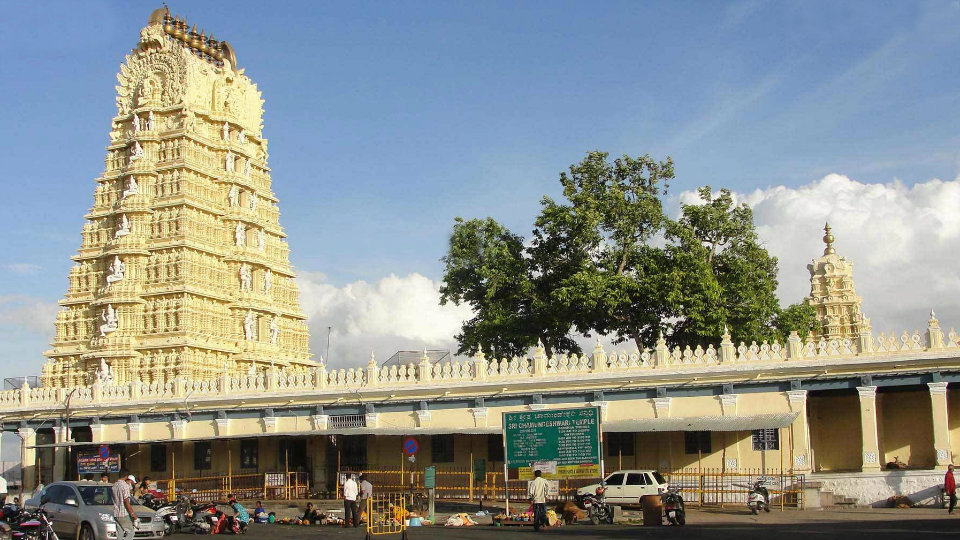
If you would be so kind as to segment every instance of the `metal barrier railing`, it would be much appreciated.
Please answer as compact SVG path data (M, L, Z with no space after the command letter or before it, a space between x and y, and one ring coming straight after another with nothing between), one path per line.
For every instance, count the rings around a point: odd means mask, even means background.
M305 472L267 473L186 478L158 479L157 487L170 499L174 493L183 494L200 502L224 500L226 495L231 493L242 499L286 500L307 498L309 494L309 475Z
M739 469L734 471L688 468L663 474L671 484L679 485L683 493L684 500L691 504L704 506L746 504L749 486L758 475L771 479L767 486L773 507L803 508L804 476L761 469ZM503 500L504 494L503 472L487 472L481 481L476 481L470 469L436 467L436 495L442 499L472 499ZM364 474L378 489L393 492L422 492L425 488L422 470L379 469L350 471L359 474ZM599 478L589 479L561 479L559 487L559 499L564 500L572 499L580 487L598 482ZM510 479L506 487L512 500L527 499L527 481Z
M397 493L379 493L366 500L366 536L368 540L373 536L391 534L400 534L402 540L407 540L407 532L409 513L406 509L405 494Z

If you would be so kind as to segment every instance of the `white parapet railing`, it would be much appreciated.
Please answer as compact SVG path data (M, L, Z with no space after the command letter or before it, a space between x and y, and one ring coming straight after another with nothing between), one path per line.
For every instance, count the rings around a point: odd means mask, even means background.
M254 374L226 375L206 380L173 379L162 383L135 381L119 384L96 382L89 386L74 388L32 388L26 383L19 389L0 391L0 412L63 408L69 396L71 408L81 409L102 404L173 401L190 397L192 401L230 399L240 396L275 396L305 394L337 394L363 391L416 389L429 386L459 387L473 385L581 380L599 380L628 376L655 383L659 376L693 376L697 373L720 374L726 371L840 363L874 364L913 357L935 359L960 357L960 337L952 330L944 337L936 319L930 319L927 331L873 336L870 332L864 332L855 340L801 339L794 331L785 344L768 342L735 345L726 333L717 348L713 344L670 348L662 337L653 349L608 352L598 343L590 355L562 354L547 357L542 346L535 347L532 357L488 359L481 353L470 359L433 362L425 356L416 364L378 366L372 358L366 367L329 369L323 364L310 368L280 369L272 367Z

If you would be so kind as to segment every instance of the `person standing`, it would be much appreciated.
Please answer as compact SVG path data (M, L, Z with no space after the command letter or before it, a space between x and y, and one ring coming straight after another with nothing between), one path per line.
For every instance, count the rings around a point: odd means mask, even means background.
M351 474L343 485L344 505L344 527L350 526L351 522L354 527L359 526L359 514L357 500L359 493L359 487L356 481L355 476Z
M125 475L121 473L120 479L112 485L113 501L113 513L116 524L118 528L117 540L133 540L138 526L138 519L136 513L133 508L131 498L131 490L136 484L136 478L132 475Z
M957 502L956 489L956 484L954 474L954 465L950 464L945 475L944 482L944 490L949 499L949 504L948 513L952 514L955 508Z
M543 477L539 469L534 472L535 479L530 483L529 490L529 497L534 509L534 516L533 518L535 531L539 531L541 527L547 524L546 513L546 500L548 492L548 483Z

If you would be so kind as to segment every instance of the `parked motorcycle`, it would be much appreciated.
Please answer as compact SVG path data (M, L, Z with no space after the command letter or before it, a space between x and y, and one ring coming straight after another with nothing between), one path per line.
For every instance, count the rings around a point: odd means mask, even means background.
M45 511L39 509L32 512L28 512L21 510L18 515L8 522L13 530L13 538L27 540L59 540L52 527L52 522Z
M164 522L164 536L168 536L178 531L182 522L178 504L181 499L186 499L182 496L178 496L178 500L171 502L158 498L151 493L147 493L141 497L141 503L145 506L155 511L157 516Z
M585 509L592 524L596 525L604 522L612 525L614 518L614 514L612 506L605 501L605 488L601 486L596 489L594 494L588 494L583 497L583 504Z
M679 492L679 488L674 486L670 486L667 491L661 496L665 515L670 525L681 526L685 525L685 504Z
M762 477L758 477L750 488L748 495L748 507L751 511L753 515L756 515L762 510L766 512L770 512L769 495L769 490L765 487L766 479Z

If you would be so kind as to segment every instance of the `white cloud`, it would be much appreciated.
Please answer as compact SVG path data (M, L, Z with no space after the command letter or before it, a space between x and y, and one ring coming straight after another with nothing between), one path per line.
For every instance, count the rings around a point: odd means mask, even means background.
M753 208L758 231L768 250L780 259L779 294L785 304L798 301L809 293L809 275L805 265L823 252L822 231L825 222L830 221L838 254L853 262L856 291L863 298L864 313L872 319L875 333L925 328L930 308L936 309L942 327L960 326L960 269L956 263L960 242L960 181L929 180L909 187L898 181L885 184L861 183L839 174L830 174L819 180L796 188L777 186L737 196ZM696 202L696 193L686 192L680 195L681 202Z
M29 275L38 274L43 268L42 266L31 263L7 263L2 266L8 270L14 273L22 275Z
M328 365L337 367L364 366L372 351L381 363L398 350L448 349L453 353L456 349L455 335L464 321L473 315L468 306L439 305L439 283L416 273L405 276L389 275L374 283L359 281L339 287L330 284L322 273L301 273L297 283L301 289L301 302L308 317L311 334L310 347L315 356L326 355L327 327L332 327Z
M9 295L0 297L0 325L10 327L17 327L48 336L53 334L56 315L58 308L57 304L26 295Z

